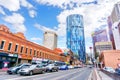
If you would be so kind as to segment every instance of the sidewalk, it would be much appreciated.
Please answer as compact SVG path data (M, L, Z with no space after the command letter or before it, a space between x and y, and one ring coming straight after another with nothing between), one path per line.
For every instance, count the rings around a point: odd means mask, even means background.
M113 79L106 74L104 73L100 70L96 68L94 68L91 73L88 79L89 80L115 80Z
M8 70L4 70L0 69L0 74L2 72L6 72Z
M100 76L101 80L115 80L113 79L101 71L97 69L98 75Z

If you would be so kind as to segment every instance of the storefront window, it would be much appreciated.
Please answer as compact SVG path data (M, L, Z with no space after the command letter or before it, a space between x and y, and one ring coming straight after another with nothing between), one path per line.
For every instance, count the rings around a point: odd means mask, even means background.
M11 58L9 56L8 60L11 61Z
M2 57L2 60L6 60L6 57Z
M16 61L16 58L12 58L12 61Z

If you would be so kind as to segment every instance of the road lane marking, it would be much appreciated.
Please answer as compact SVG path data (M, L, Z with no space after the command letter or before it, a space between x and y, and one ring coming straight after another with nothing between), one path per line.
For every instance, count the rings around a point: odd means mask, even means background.
M76 80L76 78L77 78L81 75L83 74L81 73L82 74L78 74L78 75L71 78L68 80ZM83 72L85 72L84 70Z
M52 77L57 77L63 75L64 74L68 74L70 72L71 73L71 70L68 71L69 70L65 71L64 71L61 73L56 74L47 76L40 78L35 78L35 80L46 80L46 78L51 79L51 77L54 78ZM72 70L74 72L78 71L76 70ZM64 73L63 74L63 72L64 72Z
M48 80L58 80L65 77L66 76L71 75L77 73L81 71L84 71L82 70L76 72L75 70L73 74L73 72L68 74L67 74L54 78Z
M49 75L46 76L41 78L39 77L40 78L35 78L35 80L45 80L46 78L51 79L51 77L55 77L60 76L64 74L66 74L70 72L71 72L71 70L68 70L64 71L60 71L60 73L53 74ZM72 70L74 72L77 70Z
M30 78L36 77L40 77L39 80L41 78L46 78L48 76L44 76L50 74L53 75L50 73L46 73L48 74L44 74L43 73L44 77L41 77L40 76L40 75L27 76L14 78L8 79L4 79L7 80L17 80ZM65 71L58 71L63 73Z

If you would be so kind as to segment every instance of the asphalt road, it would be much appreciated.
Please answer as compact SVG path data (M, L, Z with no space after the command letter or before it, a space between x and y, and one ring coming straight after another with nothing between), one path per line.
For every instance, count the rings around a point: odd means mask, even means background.
M10 75L6 73L1 73L0 76L0 80L87 80L89 76L92 69L85 67L87 68L80 68L76 69L66 70L55 72L48 73L42 74L38 74L30 76L20 76L19 74L15 75L14 73L14 75Z

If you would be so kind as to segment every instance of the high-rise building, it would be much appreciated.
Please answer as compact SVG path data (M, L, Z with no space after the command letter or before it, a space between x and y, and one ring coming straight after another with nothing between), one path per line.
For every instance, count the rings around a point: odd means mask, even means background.
M98 42L101 42L103 46L103 41L104 42L108 42L110 41L109 38L108 33L106 29L103 29L95 31L92 35L93 46L95 58L96 58L96 56L98 52L98 47L97 47L94 45ZM104 43L104 44L105 45L107 44ZM100 46L101 46L101 45L100 44ZM104 47L104 49L105 49L105 48ZM100 50L100 49L99 48L99 50ZM100 54L100 51L99 52Z
M109 16L107 21L108 25L109 34L110 40L112 43L113 49L116 49L115 44L114 38L113 35L113 30L112 32L113 28L112 30L112 24L113 24L110 16Z
M80 60L84 62L85 62L85 57L86 59L85 55L86 56L85 52L86 54L85 50L85 46L84 31L83 20L83 16L78 14L71 14L73 15L69 15L67 18L67 30L66 28L67 32L67 43L66 41L67 45L67 48L71 50L73 53L78 55Z
M120 20L120 2L119 2L115 4L111 14L111 18L113 23L115 23L115 22Z
M115 4L111 14L110 17L111 17L112 27L111 32L112 30L114 40L115 48L115 49L119 50L118 49L120 50L120 2L119 2Z
M44 38L43 45L48 48L53 50L53 49L57 48L57 34L55 32L49 31L45 31L44 34Z
M113 35L115 43L115 46L117 50L120 50L120 31L119 33L120 29L119 31L120 26L120 22L115 22L112 27Z
M106 42L96 42L95 44L96 52L100 53L98 54L100 55L103 50L113 50L112 42L108 42L110 41Z

